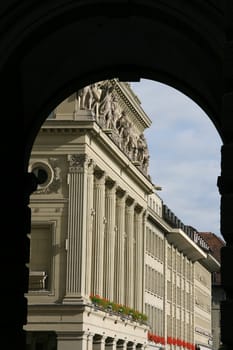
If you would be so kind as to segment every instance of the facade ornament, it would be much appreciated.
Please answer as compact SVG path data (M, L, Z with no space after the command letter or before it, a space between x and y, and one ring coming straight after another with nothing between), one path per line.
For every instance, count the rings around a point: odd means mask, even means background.
M88 166L88 160L89 162L92 161L88 158L87 154L73 154L68 156L69 166L69 171L72 172L78 172L84 169L85 166Z
M132 161L142 171L144 175L148 176L149 158L149 153L146 140L143 133L140 134L135 128L130 118L120 102L119 97L116 92L117 90L114 83L108 80L104 80L87 86L79 90L77 94L79 109L83 109L90 110L98 124ZM123 96L119 96L123 99L126 109L130 106L129 102Z
M97 167L94 171L94 174L97 179L101 179L105 174L106 173L102 170L98 168Z
M43 194L58 193L61 186L62 179L61 174L61 169L59 166L59 159L55 158L49 158L47 164L43 162L42 164L41 162L42 169L47 172L48 176L48 182L44 184L38 185L38 187L35 193L38 194ZM38 164L37 167L40 167L40 164Z

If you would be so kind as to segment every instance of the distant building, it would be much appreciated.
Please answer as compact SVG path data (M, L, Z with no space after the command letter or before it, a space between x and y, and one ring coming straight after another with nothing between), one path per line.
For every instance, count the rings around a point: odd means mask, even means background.
M143 131L152 124L129 85L113 79L88 86L68 98L59 105L43 125L32 150L29 169L37 176L39 183L37 191L31 196L32 219L28 303L27 343L30 350L126 350L141 349L194 350L197 345L201 350L212 349L211 312L211 274L220 269L220 264L211 254L210 247L193 227L184 225L163 202L156 192L159 187L153 184L148 173L149 154Z
M222 287L221 282L221 275L219 271L212 272L212 323L213 345L213 350L219 350L221 344L220 331L220 305L221 301L225 299L225 293ZM225 242L221 238L215 234L211 232L200 232L200 234L207 243L211 249L211 253L220 264L221 258L221 248L225 246Z

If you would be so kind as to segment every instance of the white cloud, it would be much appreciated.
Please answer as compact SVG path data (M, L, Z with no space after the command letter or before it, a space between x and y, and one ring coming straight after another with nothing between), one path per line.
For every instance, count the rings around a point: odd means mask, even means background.
M160 83L148 80L143 80L139 83L131 83L132 88L142 102L142 107L152 121L152 126L144 132L146 136L150 153L150 174L154 183L163 187L163 191L158 193L170 209L187 225L195 226L199 231L211 231L220 235L219 223L220 219L219 209L220 203L220 198L216 184L220 171L220 156L221 140L213 124L208 117L199 106L186 96L172 88Z

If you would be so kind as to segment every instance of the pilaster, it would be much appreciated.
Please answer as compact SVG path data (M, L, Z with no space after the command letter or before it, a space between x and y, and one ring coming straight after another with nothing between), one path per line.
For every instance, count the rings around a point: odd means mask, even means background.
M124 285L125 277L124 279L125 274L124 267L125 258L124 254L125 234L125 208L126 192L120 189L118 189L116 193L116 231L115 264L115 270L114 293L114 300L120 304L124 304L125 300L124 299Z
M91 293L91 282L92 260L92 233L93 229L94 211L93 193L94 189L94 164L92 160L88 165L87 178L87 209L86 216L87 214L86 223L86 266L85 287L85 293L88 297Z
M135 282L134 291L134 308L139 311L142 312L143 308L142 301L143 303L143 278L144 258L143 229L143 221L142 217L143 213L142 207L136 205L135 210L135 216L134 220L135 230L134 228L135 236L135 250L134 255L135 259L134 260L135 272L134 284Z
M86 240L86 219L87 197L87 178L88 158L86 154L76 154L67 156L70 164L69 168L68 181L69 192L68 197L68 226L67 249L67 260L66 295L64 302L73 301L73 299L82 297L85 293L85 262Z
M106 222L105 226L104 255L104 295L108 300L113 300L114 294L113 296L114 286L114 262L115 240L116 208L116 183L109 179L106 182L105 210L105 216Z
M145 293L144 292L146 288L146 275L145 257L146 246L147 232L147 224L148 214L147 210L144 210L142 215L143 235L142 239L143 249L144 254L143 255L143 281L142 279L143 284L142 289L143 287L143 295L142 308L143 313L145 313L145 309L144 296ZM148 282L148 279L147 280Z
M104 240L105 213L105 176L103 171L96 169L94 175L95 173L94 182L94 208L95 212L93 224L93 237L92 254L93 258L92 267L92 293L97 294L101 296L103 295L103 274Z
M135 204L134 206L134 201L132 198L128 197L126 201L125 218L125 229L126 233L125 250L125 303L127 306L134 307L134 210Z
M93 340L94 334L92 333L88 333L87 338L87 350L93 350Z

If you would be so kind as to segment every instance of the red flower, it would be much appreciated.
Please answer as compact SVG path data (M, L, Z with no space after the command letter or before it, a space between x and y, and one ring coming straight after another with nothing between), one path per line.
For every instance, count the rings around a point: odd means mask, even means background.
M171 345L172 343L173 345L172 338L173 337L168 336L167 339L167 343Z
M165 339L164 337L161 337L161 344L165 345L166 344Z
M153 336L152 333L148 332L148 340L151 341L153 340Z
M181 339L177 338L177 345L180 346L181 346Z

